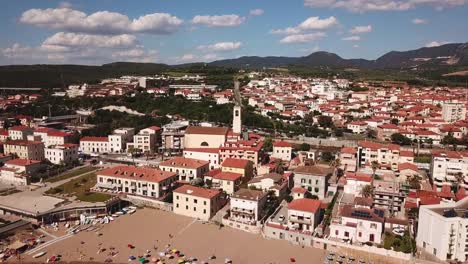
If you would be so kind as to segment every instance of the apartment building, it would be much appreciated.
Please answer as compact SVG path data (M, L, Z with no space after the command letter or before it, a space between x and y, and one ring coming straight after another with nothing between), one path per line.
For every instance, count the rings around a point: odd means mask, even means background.
M222 164L221 169L223 172L231 172L241 174L243 178L243 180L247 180L247 181L253 177L253 165L251 161L243 159L228 158L227 157Z
M173 191L173 205L174 203L173 212L176 214L182 215L199 219L207 221L216 214L216 213L224 204L224 200L221 191L212 189L208 189L189 185L184 185Z
M162 171L157 169L132 166L118 166L99 171L96 173L97 177L97 183L96 187L109 190L143 197L157 199L162 197L169 193L172 189L173 183L177 180L177 176L175 172Z
M178 121L167 124L162 127L163 131L161 134L161 141L162 141L160 149L161 152L167 152L173 154L180 153L185 148L184 143L185 131L189 125L188 121Z
M383 144L367 141L360 141L358 144L358 167L371 167L373 162L377 162L380 168L391 169L389 170L397 171L399 162L400 154L400 146L395 144Z
M44 156L44 144L39 141L17 140L8 140L3 144L4 154L7 155L13 154L21 159L34 160L43 161L45 157Z
M47 147L44 149L45 159L49 161L54 164L60 165L61 164L73 164L73 163L78 161L78 153L79 145L75 144L73 144L67 143L69 144L56 145Z
M267 193L260 191L256 190L244 189L240 189L231 196L230 201L230 215L229 219L238 222L245 224L256 225L264 216L264 207L267 201Z
M419 215L418 229L416 239L416 245L426 253L434 256L443 261L456 260L464 262L468 260L468 198L465 198L455 203L448 203L432 205L425 205L420 207L419 211Z
M357 151L355 148L347 147L343 147L340 152L339 156L341 163L340 168L344 170L342 171L349 172L355 172L357 169Z
M80 139L80 146L79 148L82 153L87 154L99 154L108 153L109 151L109 141L108 137L84 137Z
M320 212L321 203L319 200L309 199L304 198L302 199L296 199L292 201L288 204L288 218L287 224L290 229L304 233L312 234L315 228L320 222L321 213Z
M362 121L353 121L347 124L347 129L351 131L355 134L360 134L365 133L368 126L366 122Z
M221 162L229 158L233 158L242 159L248 160L252 162L254 167L258 165L262 150L263 142L255 139L245 140L231 141L227 142L222 146L220 148L220 156Z
M381 140L382 141L391 141L391 136L394 134L399 132L399 128L397 125L393 124L385 123L386 124L379 125L377 128L377 139Z
M132 141L134 136L135 130L134 128L118 128L120 129L115 129L112 134L108 136L109 146L109 152L112 153L123 153L127 147L127 143Z
M442 150L435 150L432 152L432 156L430 168L430 173L434 181L435 186L440 190L444 184L453 184L457 183L457 179L458 175L463 175L464 179L461 185L468 190L468 152L462 152Z
M313 166L300 166L294 170L294 187L300 187L304 188L313 195L317 196L320 200L325 198L327 195L328 181L332 173L332 169L315 165Z
M229 172L224 172L220 169L216 169L210 171L204 175L204 181L212 188L216 189L220 189L227 193L229 196L238 190L241 183L242 183L242 179L243 175L239 173Z
M14 140L26 140L28 135L33 135L33 130L31 127L25 126L13 126L8 129L8 135L9 139Z
M36 160L18 159L14 159L12 160L6 161L4 166L0 168L0 182L6 184L10 184L16 186L25 186L30 184L30 176L34 173L38 171L42 166L41 162Z
M459 120L463 120L466 119L466 108L465 103L461 102L447 102L442 105L442 118L446 121L451 123Z
M361 196L363 188L367 185L370 185L372 181L372 175L367 174L359 172L346 172L345 174L345 178L344 193L347 193L352 194L356 196Z
M369 242L379 244L382 242L382 236L384 229L385 218L384 217L384 211L380 209L373 209L361 207L354 207L350 205L346 205L339 208L337 217L332 220L330 226L330 237L333 238L357 242L365 243Z
M288 142L284 141L275 141L273 144L273 152L271 156L272 157L278 159L280 159L286 161L290 161L292 158L292 144Z
M408 188L397 180L395 176L388 176L390 177L385 177L381 180L374 180L373 187L374 185L373 200L373 205L380 208L384 208L388 210L391 216L401 213L403 213L405 199L409 190Z
M178 176L179 181L189 182L195 179L204 177L202 176L209 171L209 162L203 160L193 159L181 157L176 157L169 160L163 161L159 164L159 168L164 171L175 172Z
M127 151L134 149L141 151L143 153L150 153L152 154L157 152L158 146L158 137L160 133L161 128L156 126L153 126L146 128L139 131L139 133L133 136L133 142L131 143L127 143Z
M212 170L216 169L220 167L220 159L219 148L187 148L183 150L183 155L185 158L189 158L203 160L208 161L210 169Z

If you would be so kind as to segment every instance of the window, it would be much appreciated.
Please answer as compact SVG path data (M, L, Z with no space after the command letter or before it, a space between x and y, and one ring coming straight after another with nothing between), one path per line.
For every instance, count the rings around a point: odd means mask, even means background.
M197 199L194 199L194 203L197 204Z
M210 145L205 141L201 143L201 146L206 147L207 147Z
M335 230L335 235L338 236L339 235L339 231L337 230Z
M205 206L207 204L205 200L203 203Z
M206 209L203 209L203 214L206 214Z
M196 207L195 208L194 206L193 211L196 211Z

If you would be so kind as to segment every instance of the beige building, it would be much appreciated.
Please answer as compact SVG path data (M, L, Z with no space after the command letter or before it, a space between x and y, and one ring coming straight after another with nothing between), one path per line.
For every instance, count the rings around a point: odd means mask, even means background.
M4 166L0 168L0 182L7 184L11 184L17 186L22 186L29 185L30 181L30 175L36 172L40 169L42 165L40 161L35 160L19 159L15 159L6 161Z
M222 163L221 170L224 172L231 172L241 174L244 180L248 180L247 181L253 177L253 165L251 161L243 159L239 159L229 158Z
M211 182L211 188L217 189L221 189L229 195L230 195L237 191L239 187L242 182L242 174L238 173L230 172L224 172L219 169L217 169L208 172L205 176L204 179L207 183Z
M222 198L221 191L217 190L202 188L194 186L188 185L184 185L176 189L173 193L173 209L174 213L207 221L216 214L217 211L222 208L224 203Z
M332 169L319 166L315 165L316 166L301 166L295 169L294 174L294 187L300 187L304 188L313 195L317 196L319 200L320 199L324 199L327 195L328 185L328 181L332 173Z
M109 151L109 141L108 137L82 137L80 141L80 149L82 153L89 154L108 153Z
M176 157L169 160L164 161L159 164L159 168L164 171L174 172L177 174L180 181L189 182L197 178L202 178L204 174L209 171L209 163L208 161L186 158L180 157Z
M256 190L244 189L240 189L235 193L231 196L230 203L230 220L246 224L254 225L263 218L265 214L264 209L267 199L267 193L260 191Z
M158 135L160 132L160 128L156 126L153 126L148 128L140 130L139 133L133 136L133 142L127 144L127 150L130 151L131 149L135 149L139 150L143 153L153 153L157 152L158 147L158 143L157 141Z
M225 127L207 127L189 126L185 132L185 140L184 142L185 148L217 148L221 146L226 142L228 131L229 129Z
M39 141L15 140L9 140L4 143L4 155L14 154L21 159L36 160L40 161L44 160L44 144Z
M97 172L97 183L96 187L117 192L122 192L133 195L141 196L147 198L152 198L156 199L162 197L170 192L174 183L177 179L176 173L172 172L162 171L157 169L131 166L119 166L106 169Z
M304 199L296 199L288 204L288 220L287 222L289 229L304 233L305 232L311 234L313 233L315 228L320 222L320 213L321 201L317 200L302 198Z

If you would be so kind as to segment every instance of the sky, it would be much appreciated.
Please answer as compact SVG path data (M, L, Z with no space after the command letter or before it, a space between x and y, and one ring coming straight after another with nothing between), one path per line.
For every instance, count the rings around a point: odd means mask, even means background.
M19 64L81 64L96 65L118 61L150 62L176 64L195 62L206 62L243 56L305 56L316 51L326 51L335 53L344 58L356 58L375 59L392 50L404 51L427 46L436 46L447 43L468 42L468 0L236 0L78 0L74 1L30 0L4 1L0 13L0 65Z

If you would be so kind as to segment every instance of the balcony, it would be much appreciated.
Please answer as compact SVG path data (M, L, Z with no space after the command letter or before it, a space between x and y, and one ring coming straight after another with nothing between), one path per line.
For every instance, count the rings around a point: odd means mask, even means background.
M231 213L234 214L239 214L250 215L254 215L254 211L252 209L248 209L236 207L232 207L231 209Z
M314 220L310 219L300 218L294 216L290 216L289 219L289 221L295 223L299 223L303 224L312 225L312 221Z

